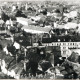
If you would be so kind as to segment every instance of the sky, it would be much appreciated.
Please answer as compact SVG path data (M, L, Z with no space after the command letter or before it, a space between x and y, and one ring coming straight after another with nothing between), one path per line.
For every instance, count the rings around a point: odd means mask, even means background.
M45 1L43 0L0 0L1 1ZM75 0L77 1L73 0L50 0L53 1L64 1L75 2L80 2L80 0Z
M50 1L55 1L60 2L58 1L62 2L60 1L65 1L73 3L77 3L80 4L80 0L52 0ZM45 0L0 0L1 1L47 1ZM47 0L49 1L51 0Z

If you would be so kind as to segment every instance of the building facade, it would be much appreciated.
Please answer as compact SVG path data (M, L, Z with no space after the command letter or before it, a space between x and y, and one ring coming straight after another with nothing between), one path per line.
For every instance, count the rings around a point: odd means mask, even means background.
M67 57L68 56L70 52L68 51L70 51L69 48L80 48L80 42L53 42L51 43L43 43L44 46L60 46L61 50L61 53L62 57Z
M80 42L54 42L50 43L41 43L45 46L60 46L61 50L61 53L62 57L68 57L71 53L70 54L70 49L68 48L76 48L76 49L80 48ZM33 44L34 46L39 44L36 43Z

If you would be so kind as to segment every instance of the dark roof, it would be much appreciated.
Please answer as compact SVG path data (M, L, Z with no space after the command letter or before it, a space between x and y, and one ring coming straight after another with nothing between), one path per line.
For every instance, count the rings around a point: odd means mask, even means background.
M1 41L0 39L0 45L1 43L4 48L7 44L11 44L13 43L9 40L2 39Z
M42 39L42 43L46 43L57 42L80 42L80 36L73 35L73 36L68 35L64 36L60 36L56 35L58 36L54 36L51 38L44 38ZM58 41L59 40L61 41Z

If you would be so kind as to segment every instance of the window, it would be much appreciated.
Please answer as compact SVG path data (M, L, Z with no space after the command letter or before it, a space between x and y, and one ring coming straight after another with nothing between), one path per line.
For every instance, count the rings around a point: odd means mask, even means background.
M63 54L66 55L66 51L63 51Z
M66 47L63 47L63 49L66 49Z
M74 46L74 43L73 44Z
M72 43L69 44L72 45Z
M71 43L68 43L68 47L70 44Z
M58 42L57 45L58 47Z
M63 43L63 45L66 45L66 43Z
M58 44L61 45L61 44L62 43Z

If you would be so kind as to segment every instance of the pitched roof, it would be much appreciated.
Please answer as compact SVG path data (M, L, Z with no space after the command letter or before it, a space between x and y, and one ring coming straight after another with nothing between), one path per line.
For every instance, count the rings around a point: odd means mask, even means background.
M32 33L49 33L49 32L51 29L51 27L45 27L33 26L24 26L21 28L25 30L24 31Z
M17 22L21 23L23 25L27 25L28 27L28 19L27 18L17 17Z
M67 29L74 29L79 25L77 23L69 22L67 24L61 25L56 25L58 26L54 28L64 29L62 28Z

